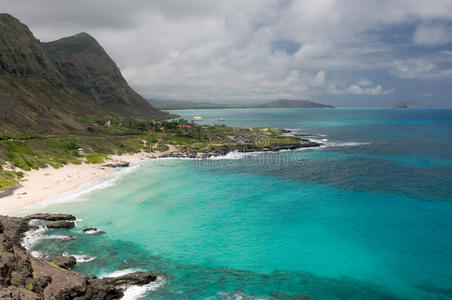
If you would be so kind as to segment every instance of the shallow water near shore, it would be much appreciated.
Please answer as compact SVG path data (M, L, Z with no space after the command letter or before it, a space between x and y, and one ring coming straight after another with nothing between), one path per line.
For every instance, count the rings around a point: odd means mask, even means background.
M77 255L80 263L74 270L105 276L119 271L148 270L167 275L154 284L128 293L132 298L139 295L152 299L283 299L287 296L310 295L310 299L452 299L452 109L238 109L232 110L196 110L175 112L185 117L202 116L205 124L216 124L218 118L224 118L229 126L265 126L294 129L300 133L317 134L313 138L325 141L326 147L314 149L276 153L232 154L223 159L201 160L166 159L149 161L137 164L135 169L116 174L83 188L90 192L61 196L52 204L34 210L72 213L81 219L75 228L68 231L43 232L48 237L33 244L31 249L47 255L62 254ZM93 226L107 232L103 235L88 235L81 232L83 228ZM77 239L69 241L52 240L49 236L75 235Z

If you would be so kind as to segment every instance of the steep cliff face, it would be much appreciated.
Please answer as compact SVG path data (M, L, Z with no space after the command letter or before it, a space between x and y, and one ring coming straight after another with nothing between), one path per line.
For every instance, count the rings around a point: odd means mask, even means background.
M131 88L123 77L119 69L113 61L95 39L86 33L81 33L76 35L48 43L44 43L43 46L51 59L59 70L77 91L91 98L99 105L103 105L109 110L124 114L144 117L157 114L158 110L149 105L145 99L138 94Z
M80 107L82 102L74 95L62 76L47 56L39 41L34 38L28 27L10 15L0 13L0 116L1 134L22 132L43 131L47 128L59 131L80 128L79 124L70 117L71 109L77 103Z
M62 77L49 59L44 51L40 42L34 38L27 26L23 24L17 19L7 14L0 14L0 74L15 76L16 78L37 77L42 77L50 81L58 84L62 84Z
M54 133L65 133L76 130L83 130L84 125L78 121L78 117L85 117L91 115L105 115L149 118L161 116L161 112L150 105L139 95L130 88L115 64L98 43L87 34L81 34L54 42L43 44L36 39L26 25L22 24L19 20L8 14L0 14L0 135Z

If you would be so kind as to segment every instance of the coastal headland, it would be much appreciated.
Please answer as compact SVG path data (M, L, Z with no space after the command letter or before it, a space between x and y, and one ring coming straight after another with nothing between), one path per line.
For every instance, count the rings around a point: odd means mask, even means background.
M13 215L28 206L37 204L59 194L73 190L92 180L109 175L118 167L124 167L131 163L151 159L172 157L201 159L216 156L221 156L233 151L243 152L293 150L319 146L319 143L295 136L284 130L265 128L238 128L222 126L190 125L182 125L187 127L179 127L181 120L171 122L161 122L160 132L151 133L147 135L119 137L82 137L78 136L63 138L48 138L24 140L8 140L0 141L0 151L6 158L0 173L0 184L3 188L0 192L0 214Z

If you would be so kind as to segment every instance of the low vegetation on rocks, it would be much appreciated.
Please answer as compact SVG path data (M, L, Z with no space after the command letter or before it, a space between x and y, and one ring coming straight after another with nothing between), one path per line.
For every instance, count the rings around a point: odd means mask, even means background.
M252 151L276 151L284 149L295 149L305 147L319 146L318 144L289 135L282 130L267 128L242 128L219 125L211 126L207 125L191 124L185 120L157 121L129 120L129 122L120 119L111 121L107 127L102 119L96 127L100 133L96 134L57 136L43 136L24 139L11 137L0 140L0 166L9 167L9 170L0 170L0 190L9 188L20 181L24 171L50 166L55 168L59 168L66 164L79 164L84 163L101 164L107 161L110 155L132 154L142 152L154 153L159 152L163 156L188 157L203 157L219 155L223 155L231 151L247 152ZM131 134L115 135L114 132L128 132Z

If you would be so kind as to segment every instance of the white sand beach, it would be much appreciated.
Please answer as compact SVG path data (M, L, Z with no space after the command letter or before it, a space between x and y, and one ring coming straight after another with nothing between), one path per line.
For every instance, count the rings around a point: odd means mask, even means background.
M110 174L114 170L111 168L104 168L99 165L86 164L76 165L71 164L57 169L50 167L44 168L37 170L33 170L26 172L20 187L14 191L12 195L0 198L0 215L13 215L17 213L22 209L28 206L36 204L58 194L77 188L83 184L100 177Z
M20 183L21 186L15 190L11 195L0 198L0 215L15 215L28 206L34 205L60 194L76 189L82 185L91 181L97 178L103 177L113 172L115 168L105 167L100 164L86 164L84 163L79 165L69 164L57 169L51 167L43 168L37 170L25 171L23 179ZM146 153L142 152L137 154L113 155L110 156L111 160L106 163L124 162L123 161L132 163L154 158L163 153Z

